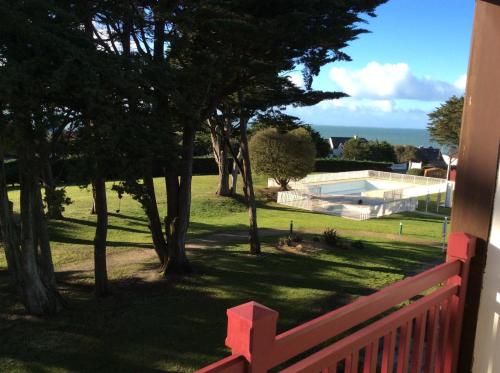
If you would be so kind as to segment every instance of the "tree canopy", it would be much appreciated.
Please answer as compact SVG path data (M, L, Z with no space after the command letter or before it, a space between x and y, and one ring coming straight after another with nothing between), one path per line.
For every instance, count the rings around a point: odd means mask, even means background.
M460 137L460 132L462 119L462 115L464 103L464 97L453 96L435 110L428 114L429 119L428 128L431 138L439 144L446 147L455 149L458 148Z
M61 306L53 271L49 234L41 190L42 184L48 201L57 201L57 179L50 171L57 158L75 159L80 184L92 186L96 222L94 244L95 292L100 297L109 295L106 257L108 217L106 180L120 178L119 192L130 193L143 207L163 275L190 273L191 268L185 250L190 219L193 158L203 133L222 141L216 146L222 155L234 150L232 146L237 142L241 156L233 155L243 179L245 199L251 212L251 253L259 254L255 202L248 146L247 124L255 115L288 105L301 106L313 105L323 100L344 97L343 92L324 92L311 90L313 80L324 64L351 59L342 49L366 30L362 26L384 0L334 1L314 0L307 1L209 0L166 1L60 1L46 0L14 1L0 0L0 162L3 149L8 147L18 158L20 174L20 224L11 215L3 171L0 177L0 225L13 281L29 312L39 314L56 312ZM165 171L167 215L163 224L159 214L152 175L153 164L160 164ZM318 136L309 128L298 128L287 134L287 141L304 154L315 154L310 136ZM305 88L296 87L285 75L296 68L303 69ZM287 179L301 176L310 164L301 162L283 178Z
M299 180L314 170L315 158L316 154L315 147L310 134L305 128L299 128L286 132L280 132L275 128L267 128L259 131L254 134L250 141L250 154L253 167L257 173L273 178L280 186L282 190L287 190L288 183L292 180Z

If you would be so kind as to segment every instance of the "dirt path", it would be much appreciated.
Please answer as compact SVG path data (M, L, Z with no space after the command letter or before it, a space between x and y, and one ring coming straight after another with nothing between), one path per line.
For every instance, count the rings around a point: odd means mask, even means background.
M113 271L131 265L138 263L154 263L156 260L156 254L154 250L150 249L126 249L128 250L119 251L108 254L107 259L108 270ZM248 239L248 235L247 231L237 230L239 231L228 231L217 233L201 238L195 238L188 241L187 250L195 250L227 244L245 243ZM440 247L440 243L435 241L412 237L393 234L353 230L344 230L338 230L340 235L344 235L358 237L380 238L386 240L392 240L403 242ZM57 269L57 272L69 276L76 276L87 275L94 270L94 264L92 259L88 259L77 262L64 265ZM134 273L134 278L139 280L148 282L158 280L158 273L156 268L145 268ZM288 230L283 230L264 228L259 231L262 238L284 236L288 234ZM315 231L308 230L307 232L303 231L297 231L297 233L306 234L321 234L320 230Z

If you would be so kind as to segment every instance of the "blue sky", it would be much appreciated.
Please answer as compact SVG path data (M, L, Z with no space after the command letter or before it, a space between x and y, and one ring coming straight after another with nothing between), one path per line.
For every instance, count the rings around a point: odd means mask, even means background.
M312 88L331 91L336 90L350 94L350 98L324 102L313 107L288 109L288 113L299 117L307 123L324 125L425 128L427 124L427 114L453 94L460 95L464 90L471 36L474 5L474 0L391 0L377 9L377 18L368 18L368 24L363 26L372 33L363 34L344 50L353 61L325 65L314 83ZM300 70L289 74L291 79L300 86L301 82Z

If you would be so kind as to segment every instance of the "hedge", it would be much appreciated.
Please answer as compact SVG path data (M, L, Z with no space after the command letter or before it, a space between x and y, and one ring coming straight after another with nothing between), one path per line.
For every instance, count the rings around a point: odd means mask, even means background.
M335 172L356 171L365 170L386 171L390 171L391 163L384 162L364 161L359 161L349 160L330 158L324 159L316 159L315 172Z
M390 167L390 163L366 161L358 161L335 159L316 159L315 172L338 172L364 170L371 170L388 171ZM53 166L53 172L58 182L65 183L73 182L78 183L84 183L85 181L83 169L85 169L84 164L78 159L69 159L56 162ZM212 157L195 157L193 164L193 175L215 175L219 172L215 161ZM9 162L5 164L7 180L8 184L18 183L18 175L17 162ZM163 170L163 165L158 163L153 165L153 176L160 177L164 175ZM107 175L111 179L119 179L119 175ZM232 168L232 159L230 159L229 167Z

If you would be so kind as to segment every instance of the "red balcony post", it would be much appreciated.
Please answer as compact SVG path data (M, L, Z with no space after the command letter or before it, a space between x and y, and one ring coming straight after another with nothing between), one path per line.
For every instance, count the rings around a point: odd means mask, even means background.
M255 302L250 302L245 304L232 308L227 311L228 321L228 326L226 344L232 351L232 355L242 355L248 361L248 373L262 373L267 371L270 367L270 360L275 346L276 328L278 316L278 312L275 311Z
M476 242L476 238L466 234L457 232L450 235L448 243L447 261L460 260L462 263L460 274L449 279L447 283L456 284L460 286L458 295L452 297L450 307L449 306L451 328L445 348L444 365L444 373L455 373L457 370L461 333L463 322L463 318L467 289L471 259L475 256Z

